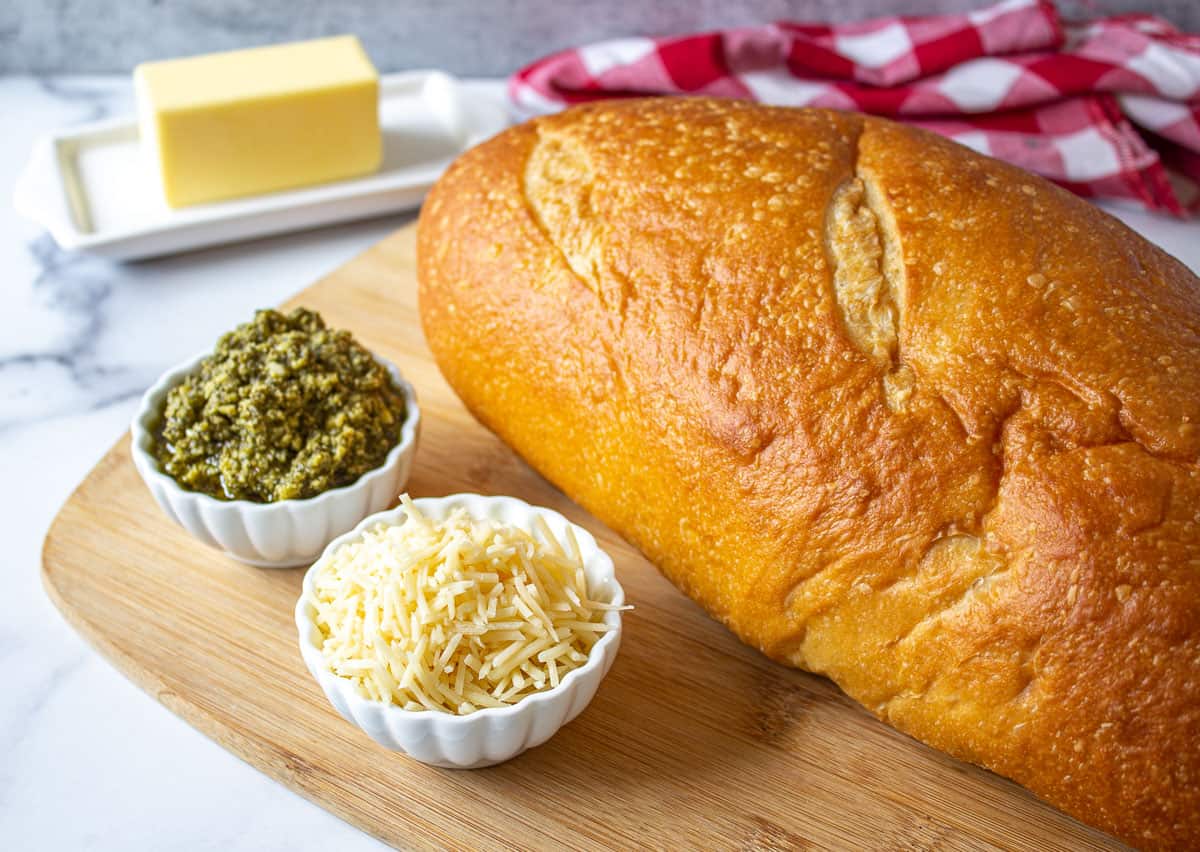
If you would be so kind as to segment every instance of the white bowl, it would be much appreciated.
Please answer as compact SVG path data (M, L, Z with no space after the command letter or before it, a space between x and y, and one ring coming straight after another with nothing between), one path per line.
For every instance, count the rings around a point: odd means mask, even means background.
M241 561L257 566L280 567L312 563L330 540L352 528L362 518L389 506L404 488L410 472L419 432L420 414L414 390L393 364L379 358L375 359L388 370L404 397L407 410L399 441L382 464L348 485L327 491L311 498L262 503L241 500L227 501L184 488L160 469L152 451L153 431L170 389L191 373L210 352L204 352L171 369L146 391L131 425L132 458L137 469L161 509L195 537Z
M330 543L321 558L306 573L295 613L301 653L308 668L333 706L348 720L385 748L405 753L421 762L448 768L475 768L498 764L546 741L586 708L615 659L620 643L621 611L606 611L603 620L612 626L591 649L584 665L567 673L557 687L528 696L505 708L484 708L463 716L429 710L415 711L363 697L350 680L334 674L325 662L312 599L315 573L335 549L379 523L398 524L406 517L403 506L365 518L355 529ZM454 508L462 506L472 518L494 520L532 532L535 518L540 515L560 541L570 526L578 541L589 589L597 600L621 605L625 594L616 579L611 558L599 548L591 534L550 509L535 507L515 498L460 494L439 498L420 498L412 502L430 520L445 520Z

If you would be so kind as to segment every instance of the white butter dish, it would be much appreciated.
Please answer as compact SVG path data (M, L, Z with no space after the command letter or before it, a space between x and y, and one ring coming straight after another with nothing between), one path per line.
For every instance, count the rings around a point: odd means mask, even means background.
M416 208L450 161L460 153L505 128L510 121L501 101L435 70L383 75L380 86L380 113L385 155L379 172L363 177L264 195L175 209L166 205L150 158L141 148L136 116L78 126L39 139L16 185L13 202L20 213L47 229L61 247L123 260L150 257Z

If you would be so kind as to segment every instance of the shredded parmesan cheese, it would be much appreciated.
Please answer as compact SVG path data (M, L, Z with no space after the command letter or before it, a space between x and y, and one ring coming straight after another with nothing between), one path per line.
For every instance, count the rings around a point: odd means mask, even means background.
M402 525L379 525L333 552L315 575L314 600L325 660L334 673L353 681L362 696L414 710L433 710L462 715L485 707L510 706L528 695L556 687L567 673L586 662L590 649L611 626L602 621L605 611L628 608L590 599L578 544L569 526L565 548L540 517L534 533L490 521L473 520L459 507L443 523L427 520L405 494L400 497L407 514Z

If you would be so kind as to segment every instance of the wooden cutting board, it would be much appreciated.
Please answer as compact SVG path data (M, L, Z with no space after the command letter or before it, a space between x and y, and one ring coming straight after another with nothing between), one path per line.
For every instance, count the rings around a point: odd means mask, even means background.
M416 497L465 491L510 495L553 508L593 531L609 552L635 611L627 615L622 651L592 705L549 743L499 767L472 771L438 770L382 749L336 714L302 665L291 617L303 571L258 569L234 562L191 538L158 510L130 461L128 435L116 443L62 508L45 541L43 572L46 589L68 620L126 675L181 717L258 769L378 838L400 847L559 848L849 849L1122 848L1109 838L1057 812L1010 782L940 754L877 722L826 680L780 667L742 645L666 582L639 554L560 494L471 418L438 373L424 342L417 314L413 228L408 226L291 300L320 311L333 326L348 328L366 345L396 363L416 387L425 420L410 491Z

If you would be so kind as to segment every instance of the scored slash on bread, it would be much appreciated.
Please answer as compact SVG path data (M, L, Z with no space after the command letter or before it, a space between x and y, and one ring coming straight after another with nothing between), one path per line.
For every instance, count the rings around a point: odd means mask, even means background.
M931 745L1015 779L1066 812L1145 848L1183 848L1200 836L1200 283L1183 265L1094 207L1045 181L920 130L857 115L691 98L600 103L520 125L462 156L435 187L421 213L418 241L422 322L440 369L471 411L552 482L636 545L677 585L747 642L774 659L825 675L883 720Z

